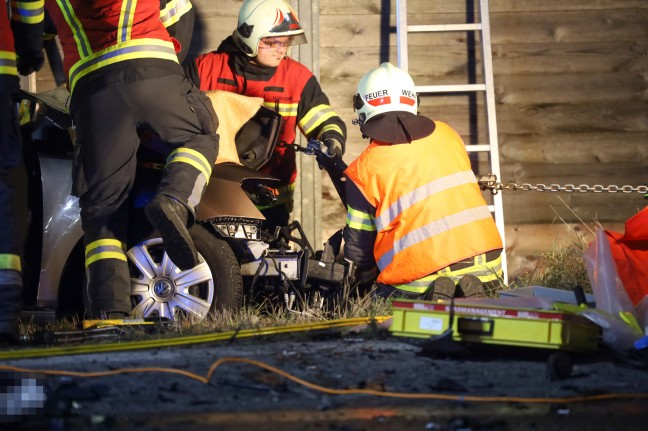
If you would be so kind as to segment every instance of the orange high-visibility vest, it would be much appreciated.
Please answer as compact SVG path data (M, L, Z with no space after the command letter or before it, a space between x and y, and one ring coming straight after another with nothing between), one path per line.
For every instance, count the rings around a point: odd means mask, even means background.
M374 141L369 146L344 172L358 187L370 204L376 208L375 220L377 235L374 247L374 255L380 271L377 282L394 285L411 282L464 259L493 250L502 248L502 240L475 178L463 142L458 134L446 123L436 122L436 130L428 137L405 144L392 145Z

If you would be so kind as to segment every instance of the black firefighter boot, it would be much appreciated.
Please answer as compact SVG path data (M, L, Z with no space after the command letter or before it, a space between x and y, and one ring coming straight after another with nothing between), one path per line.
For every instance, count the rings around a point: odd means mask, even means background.
M187 227L189 211L183 204L174 198L163 194L159 194L146 206L145 211L147 217L152 224L161 234L165 250L174 264L182 270L187 270L195 267L198 263L198 258L196 249Z
M20 335L19 328L19 320L22 304L22 300L21 296L22 290L22 282L20 274L16 271L12 270L0 270L0 344L9 343L16 344L19 340Z

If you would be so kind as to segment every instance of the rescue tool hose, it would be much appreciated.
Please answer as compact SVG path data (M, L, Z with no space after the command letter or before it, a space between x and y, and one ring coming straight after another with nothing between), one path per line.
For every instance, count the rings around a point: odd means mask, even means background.
M155 367L126 368L100 372L81 372L41 369L31 369L9 366L0 366L1 370L26 373L41 373L49 375L60 375L87 378L112 376L120 374L157 372L181 375L204 383L209 384L217 369L227 363L241 363L255 366L283 377L291 381L316 391L334 395L367 395L383 397L406 399L428 399L465 402L509 402L535 404L564 403L573 403L621 399L648 399L648 393L638 393L632 394L615 393L567 397L519 397L497 396L452 395L428 393L409 393L382 391L367 389L338 389L325 387L305 380L263 362L251 359L235 357L224 357L213 362L206 375L202 376L188 371L173 368Z

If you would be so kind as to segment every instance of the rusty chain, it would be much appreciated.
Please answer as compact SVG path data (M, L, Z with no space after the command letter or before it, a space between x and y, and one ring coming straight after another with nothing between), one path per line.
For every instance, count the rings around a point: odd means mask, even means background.
M519 184L511 182L509 183L504 183L497 181L497 177L494 173L476 177L481 190L490 190L493 195L497 194L501 190L513 190L534 191L543 192L547 191L552 192L568 192L566 193L578 192L582 193L586 192L603 193L601 192L619 193L628 193L637 192L645 195L648 194L648 185L633 186L629 185L618 186L616 185L594 185L592 186L584 184L579 185L569 184L564 185L552 184L535 184L523 183Z

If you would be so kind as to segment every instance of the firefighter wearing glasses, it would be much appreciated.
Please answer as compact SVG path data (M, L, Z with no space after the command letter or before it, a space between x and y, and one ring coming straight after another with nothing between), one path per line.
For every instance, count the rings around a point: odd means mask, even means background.
M273 155L263 171L273 175L283 181L278 200L272 207L262 209L269 228L288 224L293 202L292 195L297 172L295 151L292 145L295 141L297 126L306 137L321 139L327 146L329 155L342 157L346 136L346 126L340 117L333 111L327 98L314 75L303 65L287 56L287 50L292 45L306 43L304 32L293 9L284 0L246 0L240 8L237 28L230 37L224 40L216 51L202 55L185 65L185 73L203 90L222 90L264 99L264 105L280 113L285 122Z
M461 280L483 282L497 281L502 275L500 260L502 241L473 173L462 139L449 125L418 115L418 98L412 78L404 71L387 62L365 74L359 83L354 105L362 134L370 139L370 144L347 169L347 226L344 232L344 256L357 265L361 281L371 281L377 274L378 296L394 295L416 298L426 298L437 279L443 279L453 283L449 295L468 296L476 292L455 292L455 283ZM482 287L472 285L474 291Z
M0 342L17 342L19 335L19 319L22 303L21 296L22 290L21 261L13 211L12 198L13 192L8 181L9 170L16 166L21 155L21 138L15 105L11 97L19 90L19 75L27 75L40 69L44 62L43 43L44 9L42 0L33 1L11 2L11 21L9 18L7 4L0 5L0 196Z

